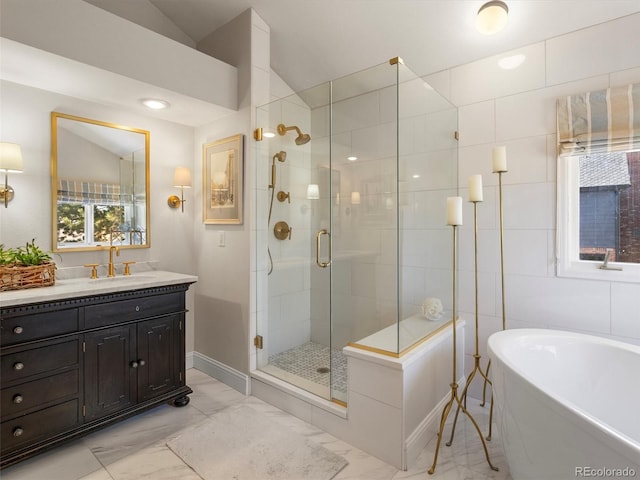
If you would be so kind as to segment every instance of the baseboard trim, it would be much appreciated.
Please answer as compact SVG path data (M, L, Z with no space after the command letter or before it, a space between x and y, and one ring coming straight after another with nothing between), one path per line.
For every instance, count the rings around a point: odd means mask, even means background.
M417 458L424 449L427 444L435 437L440 426L439 424L442 412L446 405L451 399L451 395L449 391L441 400L421 422L418 426L406 439L404 449L403 470L407 470L409 465L414 465ZM459 391L463 390L467 378L463 377L458 381Z
M250 395L250 378L249 376L205 355L198 352L192 352L192 366L197 369L226 384L245 395Z

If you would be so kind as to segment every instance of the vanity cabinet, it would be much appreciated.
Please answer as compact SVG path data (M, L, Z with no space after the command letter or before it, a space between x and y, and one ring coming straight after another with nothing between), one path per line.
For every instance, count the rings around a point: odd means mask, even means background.
M48 302L28 304L1 308L1 467L8 466L67 440L92 431L166 402L172 402L177 406L187 405L191 390L185 383L185 293L190 284L179 284Z

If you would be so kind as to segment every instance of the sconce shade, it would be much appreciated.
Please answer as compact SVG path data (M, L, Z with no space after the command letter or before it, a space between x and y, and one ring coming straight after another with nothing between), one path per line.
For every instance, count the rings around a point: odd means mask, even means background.
M319 188L318 184L309 184L307 188L307 199L318 199L320 198L319 193Z
M20 146L14 143L0 142L0 170L3 170L7 172L23 172L23 163Z
M190 170L185 167L176 167L174 175L174 181L173 185L176 187L183 187L187 188L192 186L191 175Z
M354 204L359 204L361 203L361 199L360 192L356 191L352 191L354 192L351 192L351 203Z
M476 26L479 32L488 35L494 34L503 29L507 22L508 16L508 6L503 1L497 0L493 0L486 3L479 9L476 20Z

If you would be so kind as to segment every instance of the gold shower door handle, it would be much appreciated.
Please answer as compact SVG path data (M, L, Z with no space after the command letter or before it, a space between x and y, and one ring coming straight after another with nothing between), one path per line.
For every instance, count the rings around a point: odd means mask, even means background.
M331 263L331 242L330 233L326 229L322 229L317 232L316 239L316 263L319 267L324 268L328 267ZM328 262L320 262L320 249L321 239L322 235L326 235L329 237L328 250Z

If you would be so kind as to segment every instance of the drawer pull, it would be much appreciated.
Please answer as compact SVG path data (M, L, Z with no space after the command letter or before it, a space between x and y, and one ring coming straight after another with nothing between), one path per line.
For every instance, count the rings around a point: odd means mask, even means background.
M16 326L15 328L14 326L13 332L16 334L20 334L24 331L22 326Z
M22 395L18 394L15 394L12 400L14 404L18 404L22 403L23 399Z
M13 431L13 435L14 437L18 437L22 436L24 432L22 428L20 427L16 427Z
M24 364L21 362L17 362L13 365L13 369L16 371L19 371L23 369L24 368Z
M139 312L140 311L140 307L138 306L136 306L135 309L136 312Z

